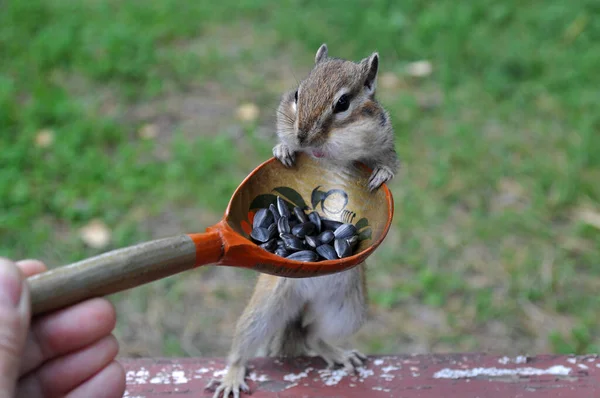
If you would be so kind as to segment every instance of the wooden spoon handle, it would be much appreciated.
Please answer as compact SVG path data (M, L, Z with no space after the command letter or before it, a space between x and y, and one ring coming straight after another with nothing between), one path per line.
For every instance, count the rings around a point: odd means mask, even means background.
M183 235L151 241L116 250L42 273L28 278L32 302L32 314L37 315L69 306L90 298L99 297L118 292L150 282L205 264L217 262L222 257L222 242L218 233L214 231L200 234Z

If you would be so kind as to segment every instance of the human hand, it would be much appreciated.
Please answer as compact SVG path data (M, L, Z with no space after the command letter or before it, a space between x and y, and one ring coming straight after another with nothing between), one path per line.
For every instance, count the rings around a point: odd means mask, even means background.
M0 398L25 397L29 398L48 397L122 397L125 390L125 376L123 368L115 359L118 352L118 344L111 332L117 323L114 307L105 299L91 299L68 308L35 318L30 320L30 297L25 278L44 271L47 267L39 261L27 260L15 263L0 257Z

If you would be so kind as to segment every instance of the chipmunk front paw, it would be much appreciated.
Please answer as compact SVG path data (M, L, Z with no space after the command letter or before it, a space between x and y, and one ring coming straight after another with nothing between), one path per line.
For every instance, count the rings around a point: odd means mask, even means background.
M219 380L214 379L210 381L206 388L211 389L215 383L218 385L215 390L213 398L218 398L222 396L222 398L229 398L232 393L234 398L240 398L240 390L246 393L250 393L250 390L244 379L245 379L246 370L245 367L239 366L231 366L228 370L224 377Z
M289 147L284 144L280 143L273 148L273 155L283 164L287 167L293 166L295 159L295 154Z
M394 176L392 169L386 166L377 166L373 171L370 177L368 184L369 190L372 192L378 188L384 183L392 179Z

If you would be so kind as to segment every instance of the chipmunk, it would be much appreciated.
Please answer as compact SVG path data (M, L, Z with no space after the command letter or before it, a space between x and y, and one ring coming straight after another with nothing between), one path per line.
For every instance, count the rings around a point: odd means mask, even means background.
M228 370L221 380L212 380L208 387L218 382L213 398L239 396L241 391L250 392L245 380L247 361L254 356L287 356L316 355L322 357L329 366L342 365L346 371L353 372L366 361L366 356L355 350L345 350L331 343L332 340L348 337L357 331L367 319L367 292L364 262L352 269L331 275L299 279L279 277L266 274L260 275L249 303L238 321L228 360ZM394 134L388 114L374 98L379 57L376 52L359 63L328 57L328 48L324 43L316 53L314 67L306 79L301 82L298 88L283 95L277 114L277 133L281 142L273 150L274 156L287 166L293 166L296 152L303 151L335 165L347 165L360 160L373 169L367 188L372 191L393 177L399 166L394 144Z
M393 178L400 164L394 145L394 131L388 114L375 98L376 82L379 60L379 53L374 53L359 63L328 57L328 48L324 43L316 53L314 67L306 79L302 81L297 89L284 93L277 112L277 135L281 142L273 148L273 155L288 167L293 165L296 152L302 151L328 162L344 166L359 161L373 169L369 182L369 190L373 191L381 185Z

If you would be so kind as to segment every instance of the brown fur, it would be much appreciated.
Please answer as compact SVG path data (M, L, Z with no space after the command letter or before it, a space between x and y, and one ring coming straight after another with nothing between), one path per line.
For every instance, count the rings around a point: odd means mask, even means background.
M284 161L286 156L292 161L295 152L304 151L309 153L320 151L326 153L326 159L334 163L351 163L359 160L374 169L374 174L380 173L370 188L375 189L382 183L392 178L399 168L399 163L394 144L394 131L389 116L375 97L376 78L379 62L379 55L375 53L359 62L329 58L325 49L324 53L317 53L315 65L306 78L298 84L298 102L294 111L294 90L283 95L278 109L277 122L277 131L280 143L274 150L274 155ZM350 110L334 115L333 110L342 90L350 97Z

